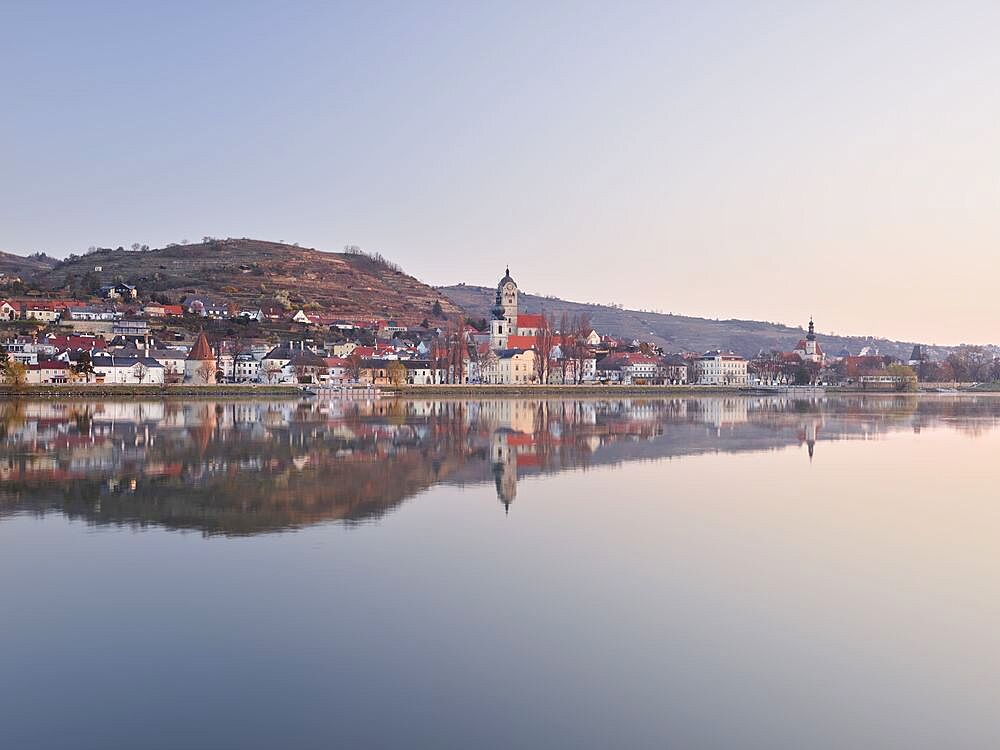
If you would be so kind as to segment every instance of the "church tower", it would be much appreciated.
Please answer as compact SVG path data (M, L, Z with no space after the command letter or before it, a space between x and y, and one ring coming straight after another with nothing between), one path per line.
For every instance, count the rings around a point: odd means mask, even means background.
M806 356L811 359L815 358L817 354L816 336L814 326L814 322L812 318L810 318L806 339L805 348Z
M505 269L505 274L498 284L495 299L495 303L491 310L492 317L490 345L492 349L506 349L508 336L517 334L518 289L516 283L510 275L509 267Z

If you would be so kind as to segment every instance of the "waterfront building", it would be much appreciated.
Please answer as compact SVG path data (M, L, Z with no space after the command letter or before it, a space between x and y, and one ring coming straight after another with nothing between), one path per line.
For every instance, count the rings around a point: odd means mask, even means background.
M696 384L703 385L746 386L748 381L747 362L743 357L732 352L724 352L718 350L707 352L695 361Z
M215 356L208 342L206 335L202 332L198 336L185 362L185 369L184 380L188 383L202 385L216 384L216 367Z

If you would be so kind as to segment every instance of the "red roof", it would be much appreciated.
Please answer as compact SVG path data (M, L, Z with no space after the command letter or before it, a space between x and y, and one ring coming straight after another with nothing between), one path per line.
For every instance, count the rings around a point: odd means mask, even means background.
M214 360L214 356L205 334L202 331L199 335L187 358L189 360L199 361Z
M542 328L546 327L546 323L544 315L538 314L532 314L522 313L517 315L517 327L534 328Z
M45 343L58 349L90 350L91 349L103 349L106 345L105 339L101 337L78 335L56 335L47 337Z
M40 361L36 364L28 365L29 370L41 370L45 369L52 370L64 370L69 369L69 363L59 360L47 360L45 361Z
M537 340L535 336L517 335L510 335L507 339L507 348L515 349L531 349L536 346Z
M805 351L807 346L807 339L803 339L798 342L796 349L798 350ZM822 354L822 349L819 342L815 342L816 348L816 354Z

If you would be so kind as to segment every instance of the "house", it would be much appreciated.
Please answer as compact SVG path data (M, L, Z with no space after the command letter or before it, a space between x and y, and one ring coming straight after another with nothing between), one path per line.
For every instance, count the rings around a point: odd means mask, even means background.
M105 338L96 336L71 334L72 335L61 335L49 334L44 341L56 351L92 351L104 349L106 346Z
M636 353L617 353L606 356L596 363L596 374L599 381L612 384L635 385L663 384L662 370L662 363L659 358Z
M8 300L3 300L0 304L0 320L11 321L19 319L21 315L20 306Z
M287 317L287 313L283 307L273 306L266 306L261 308L260 311L263 317L268 320L282 320Z
M183 316L184 308L180 305L152 304L148 304L144 306L142 311L145 316L151 318L174 317Z
M322 359L306 348L305 342L287 342L271 349L260 361L259 376L260 382L271 384L297 382L297 374L292 360L301 353L308 352L318 359L298 358L301 375L317 376L325 365L325 361L322 365L316 360Z
M391 319L390 321L380 322L377 328L377 337L384 339L392 338L397 333L406 331L407 327L398 323Z
M166 349L144 349L143 354L154 359L164 367L164 382L169 383L179 383L183 381L188 353L182 349L164 348Z
M27 365L25 376L25 382L31 384L66 384L70 371L69 363L59 360L41 360L36 363Z
M114 300L136 300L138 295L136 287L125 283L120 282L110 285L101 286L99 293L102 298Z
M116 384L147 384L156 385L164 383L164 366L151 357L121 356L111 353L102 353L93 357L91 361L94 372L94 378L97 383Z
M482 383L495 384L527 384L536 382L535 364L536 358L535 350L505 349L489 353L480 366L479 378Z
M81 306L72 308L67 311L69 320L76 321L115 321L123 315L112 308L93 306Z
M402 360L402 364L406 369L406 383L416 385L428 385L437 384L443 382L443 378L444 372L436 368L433 362L424 360Z
M683 385L688 383L688 364L682 357L675 355L670 355L660 358L660 376L664 384L671 385Z
M143 338L147 337L149 333L148 322L142 318L132 317L123 317L114 323L112 330L113 335L131 338Z
M705 385L746 386L748 382L747 360L732 352L724 352L718 350L707 352L694 361L694 367L697 385Z
M299 383L319 383L327 373L327 367L325 359L309 349L302 348L293 353L287 366L291 368L295 381Z
M227 304L215 302L205 297L194 297L185 301L184 305L188 313L204 317L208 317L218 319L229 318L229 308Z
M612 356L606 356L596 362L595 373L595 378L598 382L606 384L621 384L625 376L624 372L625 364L623 359Z
M8 354L9 359L25 365L37 364L39 360L39 352L37 343L33 338L21 336L5 342L4 347Z
M235 382L256 382L259 380L261 371L261 361L255 357L252 352L242 352L235 355L233 359L233 378Z
M661 363L658 358L639 354L626 355L623 371L625 384L646 385L663 383L660 374Z
M333 385L343 384L349 382L349 363L347 359L339 357L328 357L324 359L327 370L327 373L323 382Z
M264 314L261 308L249 308L240 310L237 317L246 320L259 322L264 320Z
M354 350L359 346L357 342L350 341L334 344L331 348L331 353L336 357L345 358L351 355Z
M25 304L23 318L26 320L34 320L48 323L57 321L60 317L61 309L55 302L49 301L30 301Z
M365 385L388 385L392 384L392 367L399 367L399 360L377 359L365 359L360 362L359 371L358 382Z

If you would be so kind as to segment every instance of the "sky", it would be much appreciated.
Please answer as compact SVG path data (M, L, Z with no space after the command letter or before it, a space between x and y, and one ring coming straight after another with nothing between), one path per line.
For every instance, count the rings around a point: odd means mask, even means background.
M995 282L1000 244L1000 3L569 2L339 3L275 2L59 2L0 0L0 250L65 255L95 245L163 244L210 235L282 240L331 251L352 243L385 255L425 282L495 285L507 263L522 289L532 293L716 318L746 318L804 325L812 314L820 331L948 344L1000 342L1000 301Z

